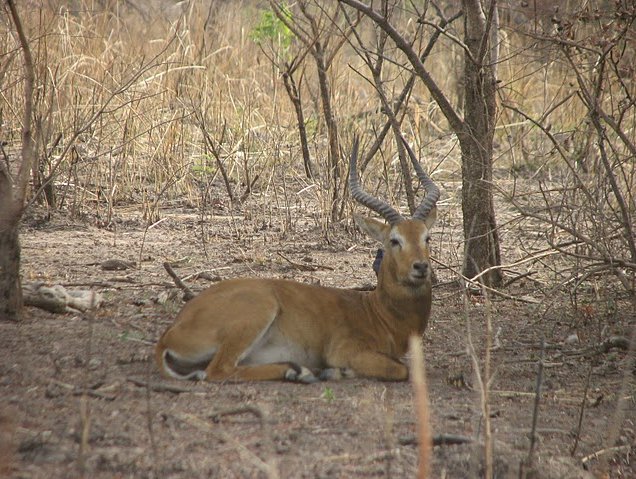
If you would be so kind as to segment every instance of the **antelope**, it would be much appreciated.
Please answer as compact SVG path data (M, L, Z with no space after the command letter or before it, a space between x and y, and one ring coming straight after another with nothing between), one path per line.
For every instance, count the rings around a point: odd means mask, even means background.
M305 383L356 376L391 381L408 380L408 368L401 360L407 352L409 336L424 333L430 316L431 302L430 230L434 223L439 190L417 161L406 144L419 181L427 193L410 220L406 219L393 207L363 191L357 173L358 139L353 145L350 161L349 184L352 198L382 216L387 222L354 214L354 220L360 229L383 244L385 252L379 269L377 288L371 292L318 286L286 280L246 278L225 280L213 285L185 304L174 322L159 339L155 352L156 362L164 375L180 379L213 380L284 380Z

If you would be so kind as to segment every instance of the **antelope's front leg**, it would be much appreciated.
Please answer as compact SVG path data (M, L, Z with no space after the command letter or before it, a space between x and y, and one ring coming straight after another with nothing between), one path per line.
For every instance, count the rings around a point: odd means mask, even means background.
M404 381L408 379L409 375L408 368L398 360L382 353L370 350L361 350L358 348L339 348L339 350L331 355L329 359L329 365L344 372L344 377L351 376L345 372L349 369L353 371L352 375L389 381ZM326 370L321 376L322 379L337 379L343 376Z

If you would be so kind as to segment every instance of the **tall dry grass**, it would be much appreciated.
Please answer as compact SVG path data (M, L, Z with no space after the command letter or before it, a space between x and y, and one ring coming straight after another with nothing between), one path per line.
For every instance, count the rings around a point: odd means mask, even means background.
M95 214L108 224L116 207L131 205L151 222L161 208L184 204L201 208L223 203L231 209L245 199L258 214L274 217L290 229L296 223L298 210L310 215L324 230L328 229L332 197L328 180L327 133L323 123L314 64L306 57L300 75L311 154L321 174L315 181L304 177L295 117L278 71L251 36L263 16L263 5L254 1L226 2L219 0L174 3L161 0L133 4L111 1L78 0L74 2L33 2L21 5L37 66L37 82L35 135L41 166L34 178L33 190L56 195L49 202L74 214ZM501 107L497 133L496 177L503 198L530 198L530 203L547 201L540 188L555 190L551 204L566 196L582 177L588 188L608 192L591 136L587 110L576 94L579 88L559 47L510 18L503 22L499 71ZM402 127L406 135L414 141L425 167L443 187L442 205L453 222L459 220L457 193L461 178L458 144L428 92L416 81ZM386 122L361 57L348 42L336 56L328 72L333 106L341 137L341 168L346 172L346 155L354 133L368 142ZM19 143L22 65L9 24L4 20L0 34L0 102L5 160L15 165ZM450 99L461 108L463 50L453 39L463 36L461 20L452 25L449 37L442 36L425 64ZM365 188L403 207L405 200L394 146L388 140L364 174ZM410 74L400 53L389 44L384 79L387 93L397 96ZM615 153L619 185L633 206L634 168L628 152L618 144ZM393 22L424 45L431 31L413 20L413 12L400 6L394 12ZM633 90L633 79L612 75L601 100L606 110L615 113L622 89ZM462 236L448 229L443 250L447 252L446 263L461 264ZM336 6L319 2L313 5L317 17L328 23ZM591 224L616 205L609 192L605 206L584 219ZM363 21L357 27L370 48L376 35L370 23ZM633 143L636 118L632 107L622 127ZM593 76L593 54L578 58L584 75ZM514 243L511 260L533 254ZM553 140L519 112L539 121L552 134ZM302 45L295 41L286 54L302 53ZM578 35L583 41L596 26L591 24ZM585 176L572 171L568 163L586 168ZM608 223L595 234L604 235L615 223ZM511 223L505 217L502 238ZM576 206L578 199L570 194L569 202ZM576 219L571 215L564 220L571 225Z

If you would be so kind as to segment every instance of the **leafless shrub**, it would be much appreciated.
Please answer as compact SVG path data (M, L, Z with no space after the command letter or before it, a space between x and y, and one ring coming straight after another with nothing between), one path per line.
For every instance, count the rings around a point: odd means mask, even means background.
M544 235L549 246L569 259L570 266L560 269L561 283L576 290L583 282L608 273L614 275L625 290L635 293L636 251L634 220L636 209L633 192L636 185L636 178L633 165L636 154L636 127L634 122L636 85L628 71L632 69L635 56L632 25L636 18L635 7L616 4L613 11L591 13L586 10L572 12L568 19L559 20L559 26L552 35L534 36L545 44L551 44L554 55L546 71L552 72L553 87L546 90L546 108L540 112L519 97L507 99L503 105L527 126L525 144L531 135L537 142L543 136L549 144L547 156L553 158L537 166L532 176L538 180L536 191L508 192L507 197L523 215L544 226ZM566 69L570 79L557 80Z

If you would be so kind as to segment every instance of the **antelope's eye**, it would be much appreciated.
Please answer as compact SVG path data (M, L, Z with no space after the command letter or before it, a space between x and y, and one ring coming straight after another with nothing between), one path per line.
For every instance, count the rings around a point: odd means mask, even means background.
M425 241L427 245L430 244L431 240L431 237L429 236L428 235L425 239Z
M396 247L400 246L400 242L399 240L395 238L391 238L390 240L390 244L392 247Z

